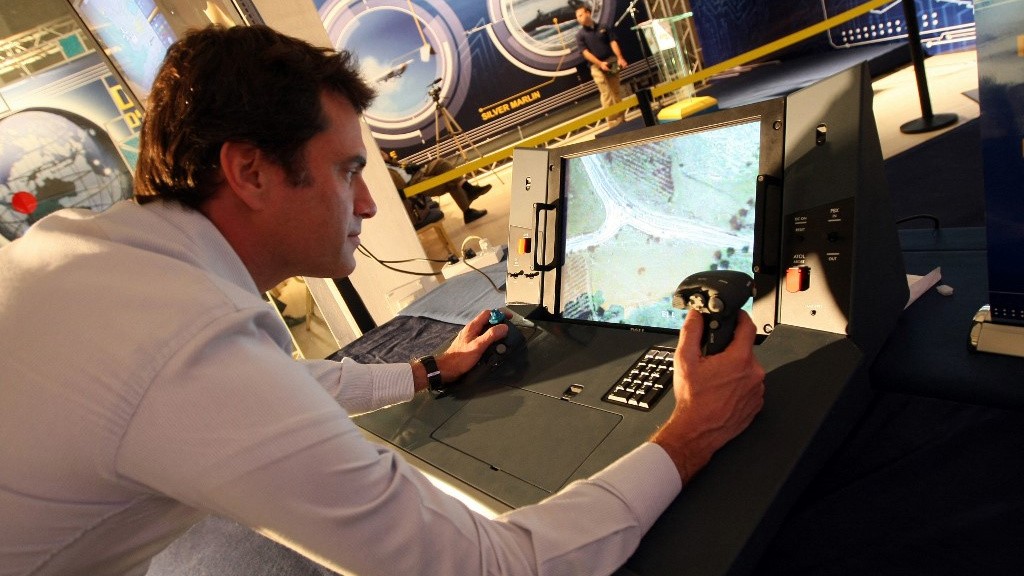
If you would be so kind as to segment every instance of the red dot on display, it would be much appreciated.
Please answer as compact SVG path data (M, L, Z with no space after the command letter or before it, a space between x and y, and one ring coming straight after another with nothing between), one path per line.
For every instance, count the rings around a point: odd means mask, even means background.
M12 195L11 200L11 207L17 212L27 215L32 214L38 208L38 202L35 196L28 192L24 191L19 191Z

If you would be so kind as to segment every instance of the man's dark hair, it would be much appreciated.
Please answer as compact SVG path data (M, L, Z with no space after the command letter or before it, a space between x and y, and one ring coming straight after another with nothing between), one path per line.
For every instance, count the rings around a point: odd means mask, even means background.
M214 26L191 32L171 46L153 84L144 117L134 189L137 202L143 203L159 198L171 199L196 209L212 195L219 181L219 153L224 142L242 142L254 145L281 165L293 185L301 185L305 179L304 144L327 126L320 99L322 91L332 91L347 98L359 114L365 111L376 93L360 78L351 53L316 47L263 26L231 27Z

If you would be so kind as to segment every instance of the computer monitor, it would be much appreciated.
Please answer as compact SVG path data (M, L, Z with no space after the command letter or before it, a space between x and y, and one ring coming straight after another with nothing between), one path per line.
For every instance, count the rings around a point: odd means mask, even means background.
M1024 357L1024 260L1021 249L1024 237L1024 197L1019 193L1024 179L1024 155L1021 150L1024 136L1024 71L1020 68L1021 42L1020 30L1024 22L1024 2L1016 0L1011 2L985 3L976 9L976 20L979 33L977 55L979 82L981 145L983 163L986 213L989 304L976 314L971 331L971 343L976 350Z
M771 128L782 107L766 105L747 109L736 117L689 129L653 130L650 134L611 146L600 139L561 153L563 259L556 298L556 312L563 320L621 326L628 329L678 331L686 312L672 307L672 294L681 279L700 270L731 269L753 274L756 245L755 225L760 212L757 200L758 182L770 172L777 174L778 166L763 165L761 157L772 158L772 148L782 147L781 132ZM752 312L753 301L745 307Z
M787 96L690 117L679 121L556 148L515 150L509 225L507 305L528 318L590 324L641 332L674 332L682 322L682 313L671 308L670 297L680 281L693 273L724 267L750 273L757 291L749 310L761 340L785 325L849 336L869 355L878 350L907 297L902 259L889 200L872 108L870 76L863 65L849 69Z
M755 277L760 297L746 304L746 310L756 317L762 335L770 332L775 316L774 287L776 283L782 171L784 99L776 99L690 119L549 150L550 181L555 183L554 261L547 287L553 297L548 313L562 321L616 327L635 331L678 332L686 312L672 307L672 294L682 279L699 271L726 269L742 271Z

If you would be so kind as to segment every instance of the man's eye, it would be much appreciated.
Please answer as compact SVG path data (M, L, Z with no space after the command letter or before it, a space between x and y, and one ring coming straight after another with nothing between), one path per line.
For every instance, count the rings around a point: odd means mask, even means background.
M337 170L338 174L342 177L347 181L351 181L354 177L360 174L363 168L359 166L344 165L346 166L339 166Z

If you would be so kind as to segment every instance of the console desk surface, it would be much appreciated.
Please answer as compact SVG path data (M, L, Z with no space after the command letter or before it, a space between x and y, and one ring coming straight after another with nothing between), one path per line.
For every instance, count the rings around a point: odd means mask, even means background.
M967 340L972 316L987 298L984 229L916 230L900 232L907 272L920 275L941 266L943 283L955 288L953 296L943 296L930 289L906 310L869 372L875 395L861 420L792 506L749 572L760 575L829 574L1010 574L1024 564L1024 524L1019 521L1024 508L1024 420L1019 409L1024 408L1024 359L969 352ZM149 576L192 575L199 566L226 576L272 574L324 576L327 570L233 522L212 517L196 526L154 560ZM456 334L458 325L402 315L338 352L364 362L404 360ZM676 565L671 573L700 573L699 566Z

